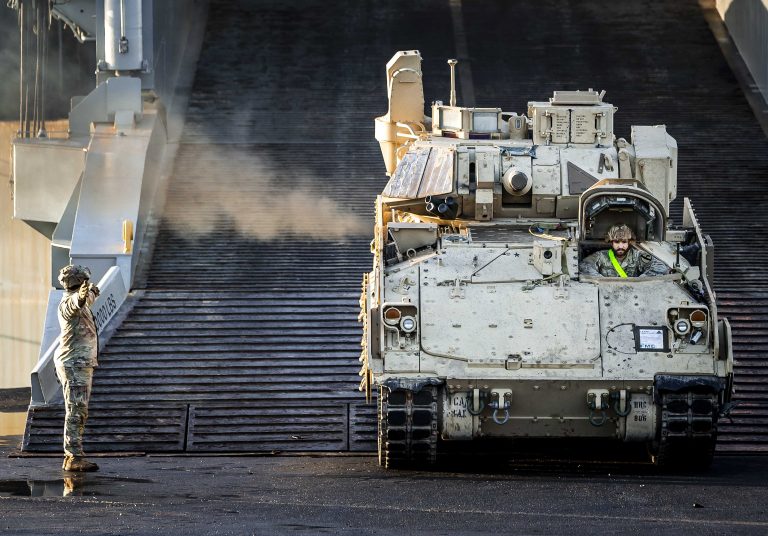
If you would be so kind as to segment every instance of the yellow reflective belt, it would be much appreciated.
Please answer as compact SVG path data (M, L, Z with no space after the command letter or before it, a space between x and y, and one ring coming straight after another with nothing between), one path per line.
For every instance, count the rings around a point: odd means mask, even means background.
M615 256L614 252L611 248L608 252L608 255L616 272L617 272L619 276L623 278L627 278L628 277Z

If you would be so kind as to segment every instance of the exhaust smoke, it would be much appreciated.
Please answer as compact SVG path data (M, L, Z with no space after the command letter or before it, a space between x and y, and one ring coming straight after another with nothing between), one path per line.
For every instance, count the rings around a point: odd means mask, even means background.
M245 147L182 145L177 155L175 175L163 215L167 223L179 234L205 235L219 228L231 225L242 235L261 240L269 240L285 235L319 239L342 240L371 235L372 225L369 219L361 217L354 208L338 199L344 192L324 192L318 187L324 184L323 178L311 175L302 164L278 166L268 162L253 150Z

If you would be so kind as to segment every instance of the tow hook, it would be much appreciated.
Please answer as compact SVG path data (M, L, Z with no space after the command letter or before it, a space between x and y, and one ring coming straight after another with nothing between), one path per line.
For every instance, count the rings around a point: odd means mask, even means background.
M631 392L627 390L623 389L618 392L611 393L611 397L614 401L613 408L618 417L627 417L631 411L630 401L631 399Z
M476 388L468 392L467 399L468 401L467 406L467 410L471 415L476 416L480 415L484 410L486 406L486 393Z
M610 407L610 392L606 389L590 389L587 393L587 405L590 410L589 421L591 425L598 427L603 425L607 420L606 410Z
M510 419L509 410L511 406L512 396L512 390L508 389L493 389L491 392L491 401L488 406L493 409L494 409L492 417L494 422L499 425L505 424ZM499 419L499 411L504 410L504 415L503 419Z

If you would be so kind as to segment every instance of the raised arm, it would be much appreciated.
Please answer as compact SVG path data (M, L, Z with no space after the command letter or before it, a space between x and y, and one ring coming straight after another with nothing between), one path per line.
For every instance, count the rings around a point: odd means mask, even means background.
M79 313L83 307L91 307L99 294L99 290L97 286L88 283L86 280L80 287L77 292L71 294L65 299L61 303L59 307L62 316L65 320L69 320Z

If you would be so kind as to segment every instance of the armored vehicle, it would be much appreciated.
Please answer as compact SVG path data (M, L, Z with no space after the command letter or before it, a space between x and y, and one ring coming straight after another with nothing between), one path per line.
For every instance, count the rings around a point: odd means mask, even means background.
M729 406L732 382L732 349L729 322L718 316L712 282L712 243L701 231L690 202L685 198L681 225L671 225L668 207L676 196L678 147L663 125L631 127L631 141L613 136L614 108L596 91L557 91L547 100L529 102L526 116L491 108L457 107L453 79L455 60L449 60L452 81L449 105L437 100L425 117L420 52L400 51L386 64L389 112L375 120L375 129L390 180L376 202L373 270L364 276L360 318L363 324L361 390L378 390L379 463L392 467L435 463L439 442L492 438L598 438L618 442L644 442L656 463L709 465L715 448L718 418ZM628 226L636 239L631 246L640 257L664 263L661 275L636 277L587 275L580 265L589 254L609 248L606 232L618 223Z

